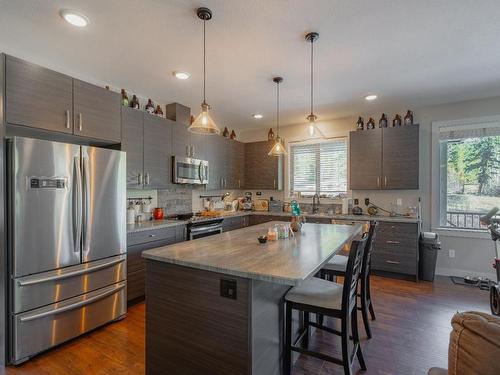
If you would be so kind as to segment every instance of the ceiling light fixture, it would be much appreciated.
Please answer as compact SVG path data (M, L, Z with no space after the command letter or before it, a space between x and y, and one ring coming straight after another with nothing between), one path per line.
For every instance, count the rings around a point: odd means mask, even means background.
M253 114L252 117L256 119L262 119L263 117L263 115L261 114Z
M324 136L321 131L317 128L316 123L317 116L313 113L314 98L313 94L314 84L314 54L313 45L315 41L319 38L319 34L316 32L312 32L305 35L305 40L311 43L310 66L310 114L306 117L309 122L308 127L308 133L310 137L314 136L317 132L321 137L325 137Z
M196 118L193 123L189 126L188 130L193 133L205 135L209 135L220 134L220 130L210 116L209 113L210 106L206 103L206 22L212 18L212 13L210 9L203 7L197 9L197 15L203 22L203 101L201 105L201 113Z
M185 80L189 78L190 78L190 74L186 72L179 71L175 71L177 72L174 72L174 76L178 79L181 80Z
M65 9L61 9L59 13L62 18L69 23L74 26L79 27L86 27L90 22L89 18L83 14L77 11L73 10Z
M274 77L272 82L275 82L277 86L277 104L276 121L277 129L276 134L275 143L272 148L267 155L272 156L282 156L287 154L286 150L285 149L283 140L279 137L279 85L283 82L283 78L281 77Z
M365 98L365 100L370 101L376 100L378 96L374 94L369 94L371 95L366 95Z

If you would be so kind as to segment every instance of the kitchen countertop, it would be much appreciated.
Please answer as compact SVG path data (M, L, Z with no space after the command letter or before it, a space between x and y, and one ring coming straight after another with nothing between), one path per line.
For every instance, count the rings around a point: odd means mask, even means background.
M347 226L338 225L304 224L300 233L296 233L295 237L259 244L257 237L266 233L269 225L280 223L278 220L273 222L257 225L195 240L188 241L144 251L141 255L147 259L236 276L253 279L288 285L299 285L304 281L311 277L332 257L341 250L344 244L350 241L361 232L361 225Z
M375 216L365 215L321 214L311 214L303 211L302 215L308 217L323 218L341 220L371 221L373 220L389 222L406 223L419 223L421 220L417 218L405 217L396 217L377 215ZM156 221L148 221L137 224L131 224L127 225L127 233L130 233L143 231L163 228L180 225L185 225L189 223L189 220L158 220ZM231 212L223 211L222 218L236 217L254 215L264 215L275 216L292 217L291 213L285 212L252 211L241 211Z
M131 233L144 231L157 229L164 228L181 225L185 225L189 222L186 220L156 220L152 221L145 221L140 223L130 224L127 225L127 233Z

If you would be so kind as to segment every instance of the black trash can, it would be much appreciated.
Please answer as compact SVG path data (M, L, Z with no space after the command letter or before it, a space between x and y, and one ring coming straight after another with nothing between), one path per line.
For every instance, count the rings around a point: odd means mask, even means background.
M438 252L441 248L441 244L438 237L437 233L428 232L424 232L420 235L419 244L419 279L427 281L434 281L437 258Z

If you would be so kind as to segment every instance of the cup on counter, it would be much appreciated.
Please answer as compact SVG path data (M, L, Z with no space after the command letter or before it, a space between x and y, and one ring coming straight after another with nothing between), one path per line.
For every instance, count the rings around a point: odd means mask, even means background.
M268 241L276 241L278 238L278 230L276 227L272 227L268 229L267 238Z
M158 207L153 209L153 216L154 220L162 220L164 217L164 209Z

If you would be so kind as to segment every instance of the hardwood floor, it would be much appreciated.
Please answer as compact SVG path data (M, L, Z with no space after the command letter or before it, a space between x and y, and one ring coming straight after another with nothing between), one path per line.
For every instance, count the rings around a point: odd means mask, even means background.
M364 374L426 374L428 369L434 366L447 367L447 352L451 317L457 311L473 310L489 312L488 293L474 288L453 285L448 278L439 278L433 283L404 281L377 277L372 277L372 294L377 320L372 322L373 338L369 341L360 325L361 343L368 369ZM144 321L145 309L143 303L130 307L126 320L111 324L41 355L22 365L0 370L0 375L23 375L102 374L139 375L144 373ZM316 375L339 374L344 373L340 367L309 357L300 356L295 366L294 375L312 374ZM312 339L310 344L330 354L337 354L340 344L337 337L323 332L317 332ZM358 372L359 367L355 367L354 372Z

